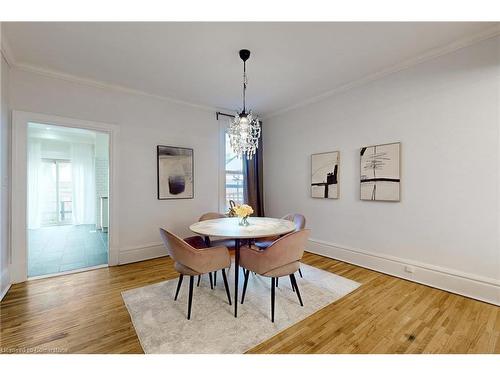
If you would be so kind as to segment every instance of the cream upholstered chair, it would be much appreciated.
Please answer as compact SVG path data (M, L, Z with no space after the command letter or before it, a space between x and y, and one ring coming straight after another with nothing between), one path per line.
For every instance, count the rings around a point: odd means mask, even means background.
M273 242L267 249L263 250L247 247L242 247L240 255L240 264L245 270L245 276L241 303L244 302L250 271L271 278L271 319L274 323L275 299L275 290L276 284L275 279L279 277L289 276L292 286L296 293L301 306L303 306L301 297L294 273L298 271L300 264L299 262L303 255L305 244L311 231L307 229L303 229L286 235Z
M174 268L180 273L180 275L174 299L177 299L184 275L190 276L188 303L188 310L187 319L189 320L191 316L191 311L193 291L194 277L202 274L209 273L219 270L222 270L225 288L229 303L231 306L231 298L226 275L225 268L229 268L231 263L231 259L227 248L223 246L206 249L196 249L174 234L164 229L160 228L160 234L169 254L175 262Z

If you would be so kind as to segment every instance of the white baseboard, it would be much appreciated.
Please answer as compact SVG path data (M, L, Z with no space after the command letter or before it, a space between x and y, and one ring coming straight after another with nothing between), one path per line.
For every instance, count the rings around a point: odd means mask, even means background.
M143 246L124 249L120 250L119 255L119 259L118 264L123 264L132 263L155 258L166 256L168 255L166 249L162 243L152 243L154 244L143 245Z
M9 284L1 291L0 292L0 300L1 302L9 290L12 285L13 284Z
M382 254L379 254L359 249L355 249L315 239L310 239L308 243L307 251L384 273L411 281L437 288L500 306L500 280L493 279L465 273L455 270ZM405 270L408 267L414 268L412 273Z
M93 266L76 269L72 270L55 273L51 274L47 274L38 276L28 277L27 281L37 280L60 276L85 272L108 267L108 264L103 264L101 265Z

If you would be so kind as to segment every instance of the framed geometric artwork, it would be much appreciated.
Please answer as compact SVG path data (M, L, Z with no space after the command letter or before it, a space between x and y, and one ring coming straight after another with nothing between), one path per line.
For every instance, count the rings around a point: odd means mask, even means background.
M360 200L383 201L391 201L396 202L400 201L400 149L401 143L396 143L384 144L365 147L361 148L360 153Z
M194 166L193 149L187 148L167 146L157 145L157 197L159 200L170 199L190 199L194 197Z
M339 151L333 151L335 152L330 152L315 154L311 154L311 198L320 198L339 199Z

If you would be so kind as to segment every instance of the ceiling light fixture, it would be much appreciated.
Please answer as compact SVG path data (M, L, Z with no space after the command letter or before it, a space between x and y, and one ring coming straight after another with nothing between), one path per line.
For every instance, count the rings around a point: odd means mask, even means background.
M229 127L228 132L230 139L230 144L233 151L241 159L244 155L249 160L251 160L256 152L261 132L260 120L255 115L255 118L250 109L247 113L246 106L246 90L248 82L246 72L246 62L250 56L250 51L245 49L239 50L239 55L243 62L243 110L237 114L232 121Z

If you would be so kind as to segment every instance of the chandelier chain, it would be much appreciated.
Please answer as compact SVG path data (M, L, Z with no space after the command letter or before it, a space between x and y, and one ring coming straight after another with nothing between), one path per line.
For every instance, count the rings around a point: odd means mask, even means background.
M245 112L246 108L246 94L247 82L246 65L246 61L244 61L244 65L243 82L243 112Z

